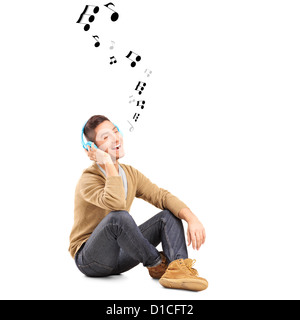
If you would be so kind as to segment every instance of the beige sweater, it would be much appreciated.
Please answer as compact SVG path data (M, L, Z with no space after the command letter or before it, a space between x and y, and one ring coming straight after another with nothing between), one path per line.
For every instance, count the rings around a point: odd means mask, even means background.
M129 165L120 164L126 175L128 187L127 196L125 200L125 192L121 176L114 176L106 177L95 163L84 171L76 187L75 194L74 219L74 224L70 236L70 243L69 250L72 257L74 258L76 253L82 244L87 241L93 231L105 216L112 211L123 210L129 211L135 197L140 198L146 201L160 209L169 209L177 218L181 209L187 207L183 202L166 190L160 188L152 182L136 169Z

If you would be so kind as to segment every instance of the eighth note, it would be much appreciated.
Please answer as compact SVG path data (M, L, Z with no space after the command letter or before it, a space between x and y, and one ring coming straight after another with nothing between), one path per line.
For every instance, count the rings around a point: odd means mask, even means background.
M110 61L111 59L110 64L113 65L111 64L116 64L117 62L116 58L113 56L114 57L110 57Z
M140 100L140 101L137 102L137 106L141 106L141 109L144 109L145 101Z
M125 57L132 61L131 66L131 67L135 67L136 66L136 62L142 61L141 60L141 57L135 53L131 51L130 51L128 55ZM130 58L130 57L133 53L136 57L135 59L136 61L135 63L135 61Z
M141 95L146 86L146 83L142 82L139 82L135 89L137 91L139 91L139 95Z
M115 12L111 15L111 20L114 22L118 20L119 16L119 14L114 10L109 7L111 5L115 6L114 4L110 2L111 3L109 3L105 5L104 6L113 11Z
M93 36L93 37L96 41L95 45L93 46L98 47L100 46L99 37L97 36ZM96 40L96 38L97 38L97 39Z
M92 14L97 14L99 11L99 7L97 6L86 5L85 9L84 10L76 23L83 24L85 24L84 29L86 31L88 31L90 28L90 24L88 23L92 23L95 19L95 16ZM94 8L92 9L90 11L90 8Z
M129 131L131 132L135 129L134 128L131 123L127 120L131 127L130 127Z
M134 117L133 118L135 121L136 123L138 119L140 115L140 114L135 113Z

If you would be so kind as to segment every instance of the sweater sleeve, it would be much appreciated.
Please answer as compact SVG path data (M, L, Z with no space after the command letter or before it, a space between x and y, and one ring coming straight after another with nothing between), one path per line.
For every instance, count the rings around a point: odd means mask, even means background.
M187 208L188 206L186 204L166 190L158 187L158 186L150 181L150 180L137 170L136 169L137 175L137 184L136 197L144 200L162 210L167 209L171 211L178 218L179 213L182 208Z
M80 185L80 193L84 200L90 203L103 209L114 211L117 210L125 210L126 207L125 192L121 176L112 176L108 177L103 181L99 176L91 174L85 174L82 178Z

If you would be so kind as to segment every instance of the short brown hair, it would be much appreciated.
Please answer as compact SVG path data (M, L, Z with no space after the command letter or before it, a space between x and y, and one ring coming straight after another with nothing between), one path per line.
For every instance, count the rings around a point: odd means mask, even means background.
M87 122L84 129L84 134L87 140L95 143L95 138L96 138L94 129L103 122L106 121L110 121L108 118L102 115L94 115L96 116L92 116Z

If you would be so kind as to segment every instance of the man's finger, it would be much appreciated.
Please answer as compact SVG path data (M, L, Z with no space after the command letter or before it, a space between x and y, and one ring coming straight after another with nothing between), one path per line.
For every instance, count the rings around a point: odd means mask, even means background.
M192 237L192 244L194 251L196 248L196 237L194 233L191 237Z
M203 244L205 243L206 237L206 233L204 228L203 230Z
M203 242L202 243L202 238L200 234L201 233L197 233L196 237L197 241L197 250L199 250L201 246L201 245Z
M189 232L187 232L187 236L188 246L190 245L190 236Z

